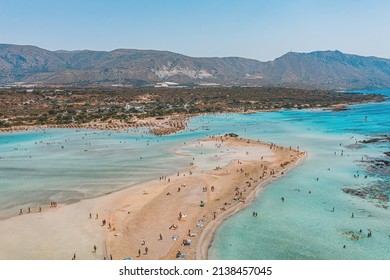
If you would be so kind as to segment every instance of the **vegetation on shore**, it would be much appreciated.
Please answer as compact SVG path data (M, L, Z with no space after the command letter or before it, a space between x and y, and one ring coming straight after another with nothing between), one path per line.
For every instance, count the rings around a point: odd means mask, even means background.
M239 112L249 112L288 109L299 109L331 107L341 104L351 104L383 101L384 97L380 95L349 94L318 90L294 89L290 88L238 87L180 88L111 88L104 87L98 88L46 88L36 89L32 92L25 89L1 89L0 94L0 128L24 126L46 125L86 124L95 122L111 124L109 123L134 124L138 120L153 117L160 119L170 116L179 114L183 116L206 113Z

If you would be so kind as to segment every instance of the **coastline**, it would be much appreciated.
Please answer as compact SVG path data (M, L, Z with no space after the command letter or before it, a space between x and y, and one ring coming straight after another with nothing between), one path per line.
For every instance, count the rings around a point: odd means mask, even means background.
M222 112L183 114L185 113L179 113L155 117L140 118L134 117L132 118L131 122L124 122L113 119L105 122L99 121L84 123L52 124L24 124L16 126L4 127L0 127L0 133L5 132L32 131L36 130L58 128L89 129L113 131L120 131L137 128L148 128L151 134L159 136L174 134L187 129L188 121L193 117L206 115L225 114L250 114L280 111L287 110L309 110L313 111L320 110L330 110L336 112L349 110L349 106L362 104L377 103L383 102L385 100L376 101L373 100L369 101L364 101L334 104L323 107L312 106L299 109L295 108L274 108L258 110L239 110Z
M72 251L67 252L71 243L76 249L77 259L91 259L114 258L114 259L135 258L137 249L144 250L140 244L144 238L150 250L148 254L141 254L138 259L175 259L177 251L183 251L186 255L185 259L198 259L196 248L199 244L208 247L213 237L202 240L196 235L191 237L193 242L190 246L182 246L179 241L186 238L188 228L202 236L210 228L211 222L220 220L230 211L238 211L243 204L247 205L261 188L272 179L279 177L287 168L295 166L295 160L290 160L290 156L274 160L275 154L288 153L289 149L256 141L231 137L225 138L219 136L202 140L190 145L221 145L216 150L227 149L221 157L228 157L223 160L225 165L214 170L203 170L201 164L195 165L180 172L180 176L170 175L171 182L158 180L144 183L96 198L86 200L47 211L14 217L0 222L4 226L0 232L1 240L6 241L6 247L0 255L1 259L39 259L40 251L34 253L33 249L24 255L10 252L15 250L14 246L25 248L39 248L43 245L56 247L60 242L65 245L41 256L46 259L70 259ZM266 163L275 168L275 174L260 182L257 187L248 187L246 182L254 183L257 179L250 178L241 172L225 175L241 166L246 170L258 170L261 165ZM235 185L239 185L245 193L236 202L233 198ZM261 149L266 156L264 161L259 161L252 149ZM231 190L221 191L215 181L230 186ZM186 221L178 221L176 216L182 210L187 216ZM174 231L167 229L172 222L178 224L178 228ZM196 229L195 224L203 219L203 228ZM176 190L179 184L187 184L180 193ZM210 184L216 184L216 192L210 192ZM229 203L221 211L221 199ZM208 189L205 193L197 182L201 182ZM207 202L205 207L198 207L201 199ZM292 150L292 154L296 153L300 159L304 153ZM98 251L92 252L93 243L97 243ZM18 228L29 228L31 232L22 232ZM158 232L163 234L164 240L158 240ZM178 241L172 241L171 235L178 236ZM287 166L280 167L288 158ZM14 235L15 231L21 232L19 237ZM99 212L99 218L95 219L94 214ZM88 219L89 212L93 215L92 219ZM215 221L211 217L215 211ZM158 252L154 251L155 246L159 248ZM106 225L101 224L104 218ZM47 242L48 237L54 240ZM169 191L172 195L166 196ZM272 151L268 155L267 150ZM58 240L56 234L60 235Z
M90 129L110 131L121 131L129 129L146 127L155 135L169 135L186 129L188 123L188 119L192 116L186 115L168 115L170 116L158 117L150 117L142 119L134 118L130 123L112 120L109 122L100 122L81 123L59 124L25 125L6 127L1 127L0 132L9 132L28 131L59 128L70 129Z
M111 214L108 220L122 229L119 233L107 235L106 244L109 253L120 259L129 257L139 259L176 259L179 252L184 255L186 259L197 259L197 250L199 239L210 223L216 222L220 215L236 210L236 206L248 204L259 190L250 184L258 183L256 179L259 174L262 186L266 185L269 181L283 175L289 166L295 166L294 162L305 155L306 153L252 140L221 137L213 137L199 141L198 145L208 144L213 145L220 145L221 141L226 141L224 145L231 147L238 146L239 152L226 165L212 170L192 170L193 174L181 174L170 178L170 182L157 182L153 188L153 199L139 207L134 207L135 200L130 198L123 198L119 201L112 200L111 204L127 206ZM263 161L254 156L253 150L245 152L249 147L262 148L262 152L272 151ZM200 201L205 201L205 206L199 206ZM252 154L252 158L248 160L244 158ZM215 184L215 192L210 190ZM190 244L184 244L186 240L190 240ZM260 172L261 167L268 171ZM144 253L146 246L149 251ZM242 167L242 172L237 170ZM185 218L180 218L182 213ZM159 248L156 253L154 248ZM138 197L142 196L139 191ZM181 190L176 190L180 186ZM174 225L174 230L170 228Z
M218 229L222 224L222 223L235 214L247 208L264 189L268 184L280 177L274 177L267 180L263 181L257 185L247 198L244 203L236 205L236 207L233 207L219 216L217 218L214 222L208 224L199 239L197 248L196 249L196 260L207 260L208 252L209 247L210 248L211 244L214 240L215 234ZM294 168L299 166L307 155L306 153L303 157L299 157L297 161L283 170L284 175L290 171Z

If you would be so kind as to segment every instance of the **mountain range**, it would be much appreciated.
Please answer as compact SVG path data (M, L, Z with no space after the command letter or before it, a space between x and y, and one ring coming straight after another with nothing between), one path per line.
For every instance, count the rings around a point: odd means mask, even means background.
M367 57L343 53L339 51L318 51L307 53L290 52L272 61L263 62L252 59L236 57L191 57L167 51L124 49L118 49L111 51L93 51L89 50L75 51L50 51L34 46L0 44L0 85L12 84L21 82L31 84L47 84L84 86L97 85L130 85L135 86L154 85L158 83L169 82L184 85L198 85L217 84L229 86L275 86L332 89L373 88L390 88L390 59L374 57Z

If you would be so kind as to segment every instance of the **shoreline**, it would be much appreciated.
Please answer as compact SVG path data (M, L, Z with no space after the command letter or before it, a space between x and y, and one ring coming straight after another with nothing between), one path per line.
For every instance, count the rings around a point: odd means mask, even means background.
M207 115L230 114L251 114L282 111L289 110L309 110L313 111L320 110L328 110L336 112L350 110L349 106L384 102L383 101L367 101L344 103L334 104L329 106L319 107L314 106L300 109L294 108L280 108L257 110L242 110L227 112L198 113L194 114L189 114L179 113L168 115L154 117L140 118L134 117L131 122L123 122L116 120L110 120L106 122L99 121L86 123L53 124L25 124L16 126L4 127L0 127L0 133L5 132L31 131L45 129L53 129L57 128L64 129L91 129L109 131L122 131L130 129L144 128L148 128L150 133L159 136L174 134L186 130L188 126L188 121L192 118Z
M212 144L219 141L228 140L227 145L237 145L243 151L247 150L249 146L261 147L266 150L270 149L272 154L265 160L245 160L245 152L223 167L194 174L189 179L175 178L168 184L157 186L155 197L139 209L135 207L131 208L131 200L114 201L110 203L126 205L127 215L119 212L111 214L108 220L125 230L120 231L120 236L109 234L106 240L107 250L120 259L130 256L124 255L130 251L131 258L138 251L137 259L178 259L178 253L185 255L184 259L198 259L196 248L202 243L203 238L197 238L207 233L210 224L217 220L219 216L223 217L224 213L235 212L241 204L248 204L252 201L259 189L250 185L255 183L260 168L264 167L263 175L260 175L262 187L272 180L278 178L285 173L289 166L295 167L294 162L303 157L306 153L271 144L267 144L257 141L239 138L237 139L218 136L200 140L204 143L208 142ZM179 184L185 187L177 194L176 189ZM199 201L205 201L205 206L199 207ZM214 185L217 193L209 192ZM158 247L159 252L152 252L154 247ZM172 240L165 241L167 236L172 236ZM181 219L181 213L185 213L185 218ZM149 252L142 252L148 246ZM179 218L175 218L175 213L179 214ZM241 166L245 170L238 171ZM239 175L234 174L236 168ZM140 210L133 214L132 210ZM191 244L185 244L188 239ZM175 226L172 231L170 225ZM201 190L201 186L207 190ZM219 190L222 185L224 189ZM157 233L161 234L159 239ZM182 192L187 192L184 196ZM123 250L124 246L128 250Z
M29 247L35 242L34 246L57 246L61 241L64 245L42 257L46 259L69 259L73 252L61 247L69 247L71 243L83 252L77 252L78 259L99 259L106 258L123 259L129 257L134 258L137 248L145 249L139 245L144 238L151 249L150 254L138 256L142 259L175 259L176 252L180 250L186 253L186 259L198 259L196 247L201 243L208 248L213 236L205 240L193 236L191 246L182 246L179 240L186 238L188 229L194 231L194 225L202 218L205 229L195 229L200 236L209 230L213 212L216 221L230 211L237 211L235 204L241 209L242 200L247 205L270 180L280 177L287 167L277 168L288 160L287 168L295 168L294 159L290 164L290 158L282 157L277 161L273 158L276 154L288 153L288 148L246 139L220 136L200 140L189 145L208 145L212 147L220 145L216 149L223 155L219 156L225 165L213 170L203 170L201 164L185 168L180 173L167 176L171 182L156 180L146 182L101 196L54 208L45 209L40 213L33 213L14 217L1 221L0 239L7 242L6 252L0 255L0 259L39 259L40 253L33 251L24 255L19 252L9 253L15 250L14 246ZM239 166L249 170L259 169L261 162L275 167L278 171L252 189L246 183L255 184L253 179L238 171ZM244 193L238 201L232 200L235 185L240 185ZM31 232L20 233L21 246L13 233L25 227L30 228ZM182 210L187 216L186 221L178 221L174 216ZM266 159L262 162L253 154L260 148ZM178 229L174 231L167 229L172 222L179 224ZM177 242L165 241L172 234L179 237ZM225 205L227 209L221 210L220 200L232 201ZM88 213L99 213L99 218L87 219ZM88 250L93 246L93 242L97 244L99 252L95 253ZM230 190L222 190L215 182L221 185L230 185ZM176 191L179 183L186 184L180 193ZM165 240L158 240L156 236L160 230ZM304 153L290 149L292 154L297 153L301 159ZM198 202L203 199L206 203L206 207L199 207ZM210 184L215 184L216 192L210 192ZM202 191L198 182L202 182L202 186L208 188L206 192ZM156 246L164 249L158 252L151 252ZM63 231L57 239L58 227ZM45 236L53 239L51 243L46 241ZM33 237L34 232L44 239ZM110 226L100 224L103 219ZM226 177L235 178L232 182ZM173 194L168 196L167 191ZM166 214L160 214L164 210ZM71 216L77 215L77 219ZM83 232L77 229L81 227Z
M8 132L31 131L46 129L90 129L106 131L122 131L130 129L148 128L151 133L158 136L173 134L187 129L188 119L193 116L189 115L184 115L176 114L162 117L150 117L142 119L134 118L132 122L125 123L120 121L102 122L79 123L59 124L25 125L6 127L1 127L0 132Z
M264 189L268 184L284 175L293 169L297 167L302 164L303 160L307 157L307 153L302 157L298 158L298 160L287 168L283 170L284 174L280 176L276 177L272 177L267 180L263 181L257 185L247 198L244 203L238 204L230 209L217 218L213 223L209 223L203 232L199 239L198 245L196 249L196 260L207 260L208 251L214 239L216 232L219 228L224 222L235 214L245 209L250 206L253 202Z

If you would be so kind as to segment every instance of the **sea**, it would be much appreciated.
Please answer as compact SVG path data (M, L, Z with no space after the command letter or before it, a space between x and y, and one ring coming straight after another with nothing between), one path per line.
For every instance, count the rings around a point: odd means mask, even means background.
M308 110L289 110L248 114L222 114L198 116L191 119L186 130L172 135L154 136L146 129L130 129L119 132L79 129L50 129L0 133L0 219L5 219L18 214L20 209L34 208L54 202L67 204L102 195L183 170L196 158L195 163L205 168L214 168L213 151L185 148L187 144L212 135L220 135L233 132L243 137L300 149L308 153L307 158L298 166L280 178L268 184L248 207L227 219L217 231L208 253L208 259L229 260L325 260L390 259L390 212L389 205L390 183L390 154L384 154L390 151L390 98L384 102L353 105L343 112L324 109ZM390 90L362 91L364 93L379 93L390 97ZM258 213L257 217L252 216L253 211Z

